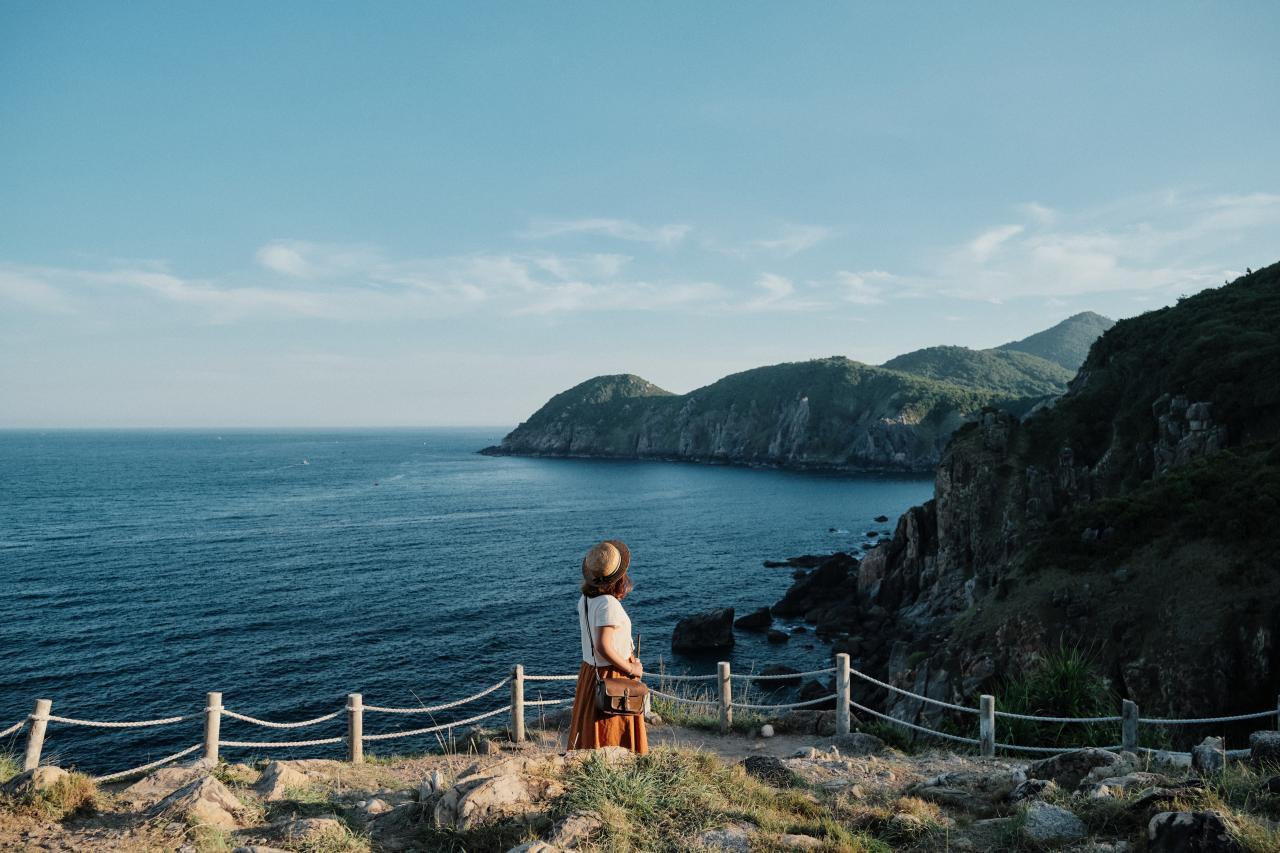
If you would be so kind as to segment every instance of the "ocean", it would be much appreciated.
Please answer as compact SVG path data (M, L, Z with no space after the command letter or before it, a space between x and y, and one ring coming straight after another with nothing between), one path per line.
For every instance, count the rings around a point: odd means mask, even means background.
M807 553L858 552L868 530L887 531L903 509L929 499L932 479L912 476L842 476L674 463L486 457L474 451L499 441L505 429L457 429L0 432L0 730L25 716L37 697L52 699L54 715L101 720L131 720L192 714L192 721L146 730L85 729L50 723L45 755L93 773L122 769L197 743L205 691L222 690L225 708L266 719L297 720L338 710L349 692L361 692L366 704L397 706L435 703L467 695L506 676L517 662L530 673L576 673L579 647L575 611L582 553L599 538L620 537L632 547L635 590L626 602L649 670L713 672L716 658L672 655L669 636L678 618L697 611L733 605L740 614L777 601L791 582L791 570L765 568L761 561ZM780 663L805 669L829 665L830 647L809 632L772 646L759 634L740 633L729 658L736 671ZM365 733L431 725L506 703L504 690L471 707L424 717L367 715ZM272 741L342 735L343 718L313 728L285 733L224 719L223 739ZM370 753L427 749L436 741L424 737L369 744ZM530 687L529 699L571 695L572 684ZM341 757L341 744L293 753ZM260 751L223 748L232 761ZM0 745L21 752L25 732Z

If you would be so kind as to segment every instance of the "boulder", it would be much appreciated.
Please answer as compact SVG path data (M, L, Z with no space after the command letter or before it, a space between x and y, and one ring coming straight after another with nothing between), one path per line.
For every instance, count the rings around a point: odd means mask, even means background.
M752 631L759 631L768 629L772 623L772 614L769 607L764 607L737 619L734 623L735 627L743 630Z
M436 825L465 831L494 821L510 819L531 821L544 815L550 800L563 793L563 786L551 778L552 772L563 768L580 753L606 754L608 749L579 751L570 754L573 758L559 756L509 759L482 770L474 767L464 773L454 785L443 794L433 811ZM611 748L620 750L630 755L629 751L621 748Z
M1131 790L1159 787L1165 783L1165 779L1157 774L1142 772L1134 772L1119 776L1106 777L1096 781L1086 781L1082 783L1081 790L1090 797L1097 798L1106 798L1120 796Z
M750 853L751 845L750 841L751 827L743 824L732 824L723 828L704 831L696 838L701 847L714 851L725 851L725 853Z
M564 853L563 849L539 840L534 840L510 849L507 853Z
M335 817L323 816L294 819L284 819L271 825L271 830L277 837L290 842L300 842L313 841L324 836L339 836L345 834L345 826Z
M1007 802L1012 791L1026 780L1026 774L1018 767L1000 767L985 771L958 771L945 773L926 780L913 787L910 791L916 796L942 805L955 807L980 816L992 815Z
M222 783L212 776L204 776L188 783L157 802L146 814L152 818L203 824L219 829L232 830L238 827L236 815L243 809L243 805Z
M391 811L393 807L385 800L380 798L374 797L363 804L362 810L368 817L374 817Z
M1221 737L1210 737L1205 738L1201 743L1192 747L1191 752L1192 770L1201 775L1210 775L1220 773L1224 770L1226 763L1226 753L1224 741Z
M837 735L832 740L832 744L839 749L841 753L847 756L863 756L876 754L884 749L885 745L881 739L873 735L860 732L852 732L845 735Z
M158 769L121 791L119 795L121 799L136 807L148 807L199 777L205 775L205 771L198 767L176 767L172 766Z
M775 664L764 667L760 672L760 676L784 676L786 677L771 678L767 681L758 682L758 686L767 689L798 686L802 679L797 670L788 666Z
M733 625L734 615L734 608L723 608L691 615L679 620L673 631L671 645L673 652L696 652L726 649L734 645Z
M1260 790L1273 795L1280 795L1280 774L1269 778L1260 785Z
M286 762L273 761L264 768L254 789L264 801L271 802L278 801L286 798L287 789L305 788L310 786L311 780L307 775L295 769Z
M1058 786L1052 780L1036 779L1027 779L1014 787L1006 799L1011 803L1018 803L1033 800L1040 800L1058 790Z
M783 833L777 840L778 847L788 850L815 851L823 848L824 842L812 836L790 833Z
M746 758L740 763L746 773L751 776L776 787L788 787L796 781L796 776L781 759L771 756L755 755Z
M798 690L796 696L796 702L806 702L823 698L835 692L834 684L828 684L816 679L805 680ZM806 706L806 710L823 709L835 709L835 699L831 698L827 702Z
M68 775L67 771L55 766L39 766L31 770L23 771L0 786L0 794L9 797L18 798L41 792L50 788Z
M1249 738L1250 758L1256 764L1280 765L1280 731L1258 731L1252 733Z
M790 635L784 631L777 629L769 629L766 635L767 641L772 644L781 644L789 641Z
M1027 770L1027 778L1052 780L1060 787L1068 790L1075 789L1090 772L1099 767L1110 767L1120 762L1120 757L1106 750L1090 748L1059 754L1030 764Z
M554 826L546 841L559 848L574 849L589 841L590 837L605 827L602 821L595 813L583 812L573 812Z
M1063 808L1039 801L1032 801L1026 810L1021 832L1027 840L1040 845L1055 845L1080 840L1087 836L1087 828L1083 821L1073 813Z
M1222 814L1215 810L1190 812L1162 812L1152 817L1147 829L1148 853L1242 853L1242 848L1232 837Z

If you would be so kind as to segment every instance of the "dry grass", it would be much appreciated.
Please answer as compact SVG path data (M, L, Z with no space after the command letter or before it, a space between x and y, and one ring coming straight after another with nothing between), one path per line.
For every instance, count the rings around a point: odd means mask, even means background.
M16 753L6 751L0 753L0 783L4 783L21 772L21 761Z

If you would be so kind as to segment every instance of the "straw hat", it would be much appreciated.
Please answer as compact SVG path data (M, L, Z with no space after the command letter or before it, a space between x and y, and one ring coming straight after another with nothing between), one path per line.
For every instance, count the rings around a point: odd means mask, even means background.
M583 560L582 571L584 580L594 585L614 581L628 570L631 558L629 549L621 540L606 540L590 548Z

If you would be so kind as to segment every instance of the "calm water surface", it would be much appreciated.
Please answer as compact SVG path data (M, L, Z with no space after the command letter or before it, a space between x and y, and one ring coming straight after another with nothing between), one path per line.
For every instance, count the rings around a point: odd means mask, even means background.
M661 656L672 671L709 672L715 661L672 656L669 635L678 617L698 610L732 605L742 612L777 601L791 581L789 570L763 568L762 559L857 548L877 515L895 516L931 495L929 478L841 477L698 465L482 457L473 451L500 440L503 429L244 432L240 431L0 432L0 730L28 713L35 697L52 698L55 714L111 721L200 712L205 691L222 690L227 708L270 719L302 719L338 709L348 692L362 692L368 705L430 704L465 695L502 677L519 661L532 673L576 672L578 645L575 611L581 554L596 539L619 536L633 547L635 592L627 602L650 670ZM51 723L47 751L92 772L121 769L199 741L199 720L142 732L76 729ZM783 646L768 646L760 635L740 633L730 659L736 669L782 662L805 668L828 665L829 649L808 633ZM429 725L506 704L503 690L486 703L431 718L368 716L366 733ZM299 732L277 732L225 720L224 739L274 740L342 734L341 720ZM431 744L413 739L371 744L371 751L422 749ZM545 688L545 699L566 695L569 686ZM307 754L339 754L338 745Z

